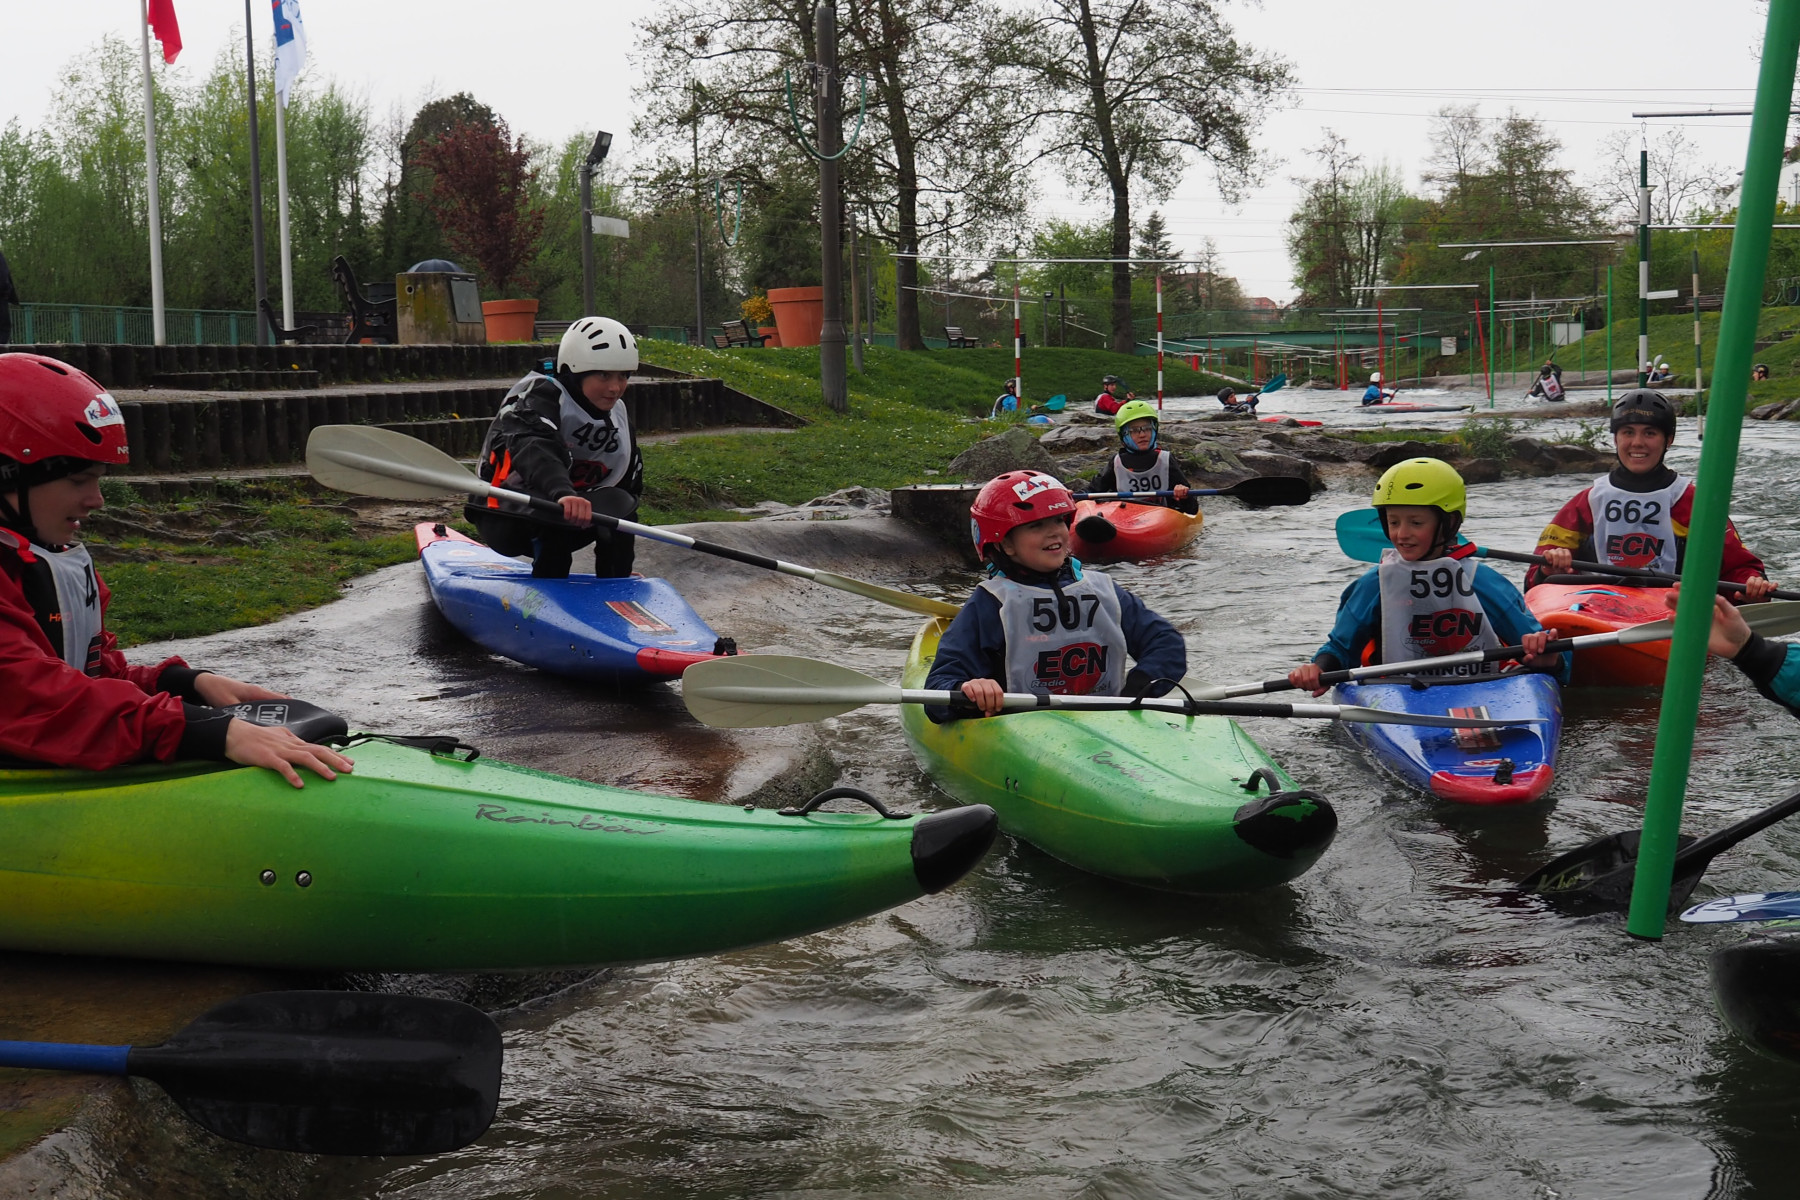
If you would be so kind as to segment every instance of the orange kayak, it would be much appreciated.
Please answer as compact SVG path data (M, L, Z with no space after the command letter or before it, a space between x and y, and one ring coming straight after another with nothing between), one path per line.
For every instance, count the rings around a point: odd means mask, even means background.
M1203 522L1202 514L1188 515L1170 507L1122 501L1084 501L1076 502L1072 555L1083 561L1108 561L1141 559L1171 552L1186 545L1199 535Z
M1599 584L1539 584L1525 594L1526 605L1543 625L1566 637L1613 631L1631 625L1665 618L1670 615L1663 602L1665 589ZM1579 686L1659 687L1664 683L1670 643L1659 641L1627 646L1614 646L1578 651L1574 656L1572 684Z

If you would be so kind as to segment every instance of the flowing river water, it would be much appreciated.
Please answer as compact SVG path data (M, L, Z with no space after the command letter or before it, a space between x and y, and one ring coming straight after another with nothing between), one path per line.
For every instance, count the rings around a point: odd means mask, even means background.
M1573 919L1493 894L1558 851L1638 823L1652 755L1655 693L1571 690L1557 783L1547 801L1498 812L1434 803L1379 776L1338 729L1318 722L1249 721L1246 728L1298 779L1335 803L1342 829L1322 862L1292 885L1250 895L1198 898L1132 890L1085 875L1006 837L970 877L945 893L828 933L719 957L628 968L505 1017L507 1070L499 1118L477 1146L433 1159L322 1167L318 1197L640 1198L933 1196L1134 1198L1535 1197L1721 1198L1793 1194L1800 1070L1760 1059L1721 1029L1705 981L1708 952L1738 933L1674 925L1662 943L1631 941L1618 918ZM1205 535L1182 555L1113 571L1188 635L1194 673L1220 681L1271 678L1311 654L1331 622L1339 591L1364 569L1336 550L1331 521L1367 498L1361 481L1298 508L1255 511L1209 500ZM1685 829L1706 832L1800 787L1800 726L1715 662L1703 696ZM784 611L692 596L714 625L750 647L814 654L896 680L915 618L797 584ZM1800 578L1800 425L1747 425L1733 515L1778 579ZM949 804L912 763L893 710L866 709L833 722L827 745L849 781L915 809ZM1469 535L1495 547L1529 548L1547 519L1585 480L1564 475L1472 487ZM1800 826L1776 826L1718 860L1697 895L1800 885ZM708 743L671 697L651 698L629 722L669 754ZM589 763L531 762L607 780L631 776L622 740ZM1344 411L1344 393L1295 393L1282 411ZM1698 457L1692 421L1685 421L1672 463L1691 472ZM444 652L442 672L470 674L475 651ZM530 706L531 687L514 684L509 708ZM944 575L935 583L956 595L969 577ZM554 683L540 694L559 705L572 689Z

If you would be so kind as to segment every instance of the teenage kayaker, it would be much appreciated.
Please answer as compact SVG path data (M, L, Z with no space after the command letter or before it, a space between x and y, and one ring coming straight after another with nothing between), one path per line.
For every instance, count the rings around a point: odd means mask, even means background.
M1259 397L1259 393L1246 393L1241 400L1232 386L1226 385L1219 390L1216 397L1227 413L1247 413L1254 414Z
M1752 381L1767 381L1770 377L1770 369L1766 363L1756 363L1753 368L1751 377Z
M1475 545L1456 546L1456 538L1467 512L1466 486L1454 468L1439 459L1415 458L1390 467L1377 482L1372 498L1393 548L1383 552L1381 562L1343 591L1337 618L1328 639L1310 662L1292 670L1287 677L1292 685L1322 696L1321 674L1368 663L1397 662L1517 644L1525 646L1525 668L1552 673L1567 682L1570 656L1543 652L1555 635L1531 616L1513 583L1474 557ZM1471 678L1497 675L1503 664L1492 662L1449 669L1446 675Z
M635 339L623 324L609 318L587 316L573 323L560 341L553 374L535 370L514 384L503 400L484 441L479 468L483 481L559 503L568 524L560 525L516 514L498 499L464 509L486 543L502 555L532 557L535 578L567 578L575 551L594 543L596 576L607 579L631 575L636 539L589 523L595 511L624 519L633 516L643 489L642 458L624 406L619 402L640 362Z
M1047 695L1163 695L1187 673L1187 654L1182 634L1130 592L1070 557L1073 498L1060 481L1042 472L1014 470L984 484L971 508L973 539L988 573L942 637L926 686L931 689L958 689L985 717L998 714L1005 692ZM926 708L935 723L962 715L948 708Z
M1528 589L1551 575L1569 573L1573 559L1655 570L1671 575L1680 575L1694 496L1693 482L1666 466L1664 459L1676 433L1676 409L1668 399L1655 390L1639 389L1625 393L1616 403L1610 421L1618 465L1565 503L1541 535L1536 550L1550 565L1532 568L1525 577ZM1742 543L1735 528L1727 521L1720 579L1745 584L1745 600L1763 600L1777 585L1766 577L1765 564Z
M152 666L130 666L104 624L110 593L78 538L82 521L103 505L99 482L107 469L130 461L124 419L116 402L95 380L70 365L31 353L0 354L0 756L53 766L103 769L136 761L205 758L271 768L299 788L298 765L331 780L352 761L325 747L304 742L290 730L242 721L216 707L287 697L263 687L192 667L174 656Z
M1120 392L1124 385L1121 378L1111 373L1103 377L1102 390L1096 398L1095 403L1096 411L1103 415L1115 415L1122 404L1136 398L1135 393L1127 390L1121 397Z
M1018 399L1016 389L1016 381L1008 380L1004 386L1002 394L995 399L990 415L990 419L996 419L1005 413L1016 413L1018 409Z
M1157 446L1160 422L1155 408L1145 401L1134 400L1123 405L1114 417L1122 448L1094 479L1078 486L1076 490L1098 492L1150 492L1173 489L1175 498L1148 496L1137 502L1174 507L1187 514L1198 512L1198 499L1186 496L1190 486L1171 452Z
M1547 362L1540 370L1540 375L1527 394L1527 398L1540 397L1551 402L1559 402L1566 399L1566 394L1560 381L1560 371Z
M1721 594L1715 597L1708 648L1712 654L1727 659L1740 669L1764 697L1787 708L1795 716L1800 719L1800 645L1775 641L1753 631L1735 605ZM1672 614L1676 608L1680 590L1677 584L1663 598Z
M1382 387L1382 376L1380 371L1370 373L1369 384L1361 398L1361 404L1365 406L1384 403L1393 397L1396 393L1385 391Z

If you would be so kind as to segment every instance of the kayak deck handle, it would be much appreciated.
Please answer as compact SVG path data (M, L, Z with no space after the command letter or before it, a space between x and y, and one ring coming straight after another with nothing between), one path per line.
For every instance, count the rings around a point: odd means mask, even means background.
M872 794L859 788L841 786L827 789L816 794L801 807L788 807L778 810L778 815L789 817L805 816L815 811L827 802L836 799L855 799L863 802L872 808L885 819L907 819L913 815L909 812L891 810Z
M1267 767L1262 767L1253 771L1248 779L1241 786L1243 791L1255 793L1261 785L1266 784L1271 795L1279 794L1282 790L1280 781L1272 769Z

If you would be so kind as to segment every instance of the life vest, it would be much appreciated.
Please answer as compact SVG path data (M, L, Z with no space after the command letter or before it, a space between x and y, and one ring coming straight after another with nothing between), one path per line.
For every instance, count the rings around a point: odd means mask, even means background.
M1502 645L1475 589L1476 564L1472 557L1459 559L1446 557L1407 562L1392 548L1383 551L1378 570L1381 610L1381 661L1389 663L1453 654L1469 650L1497 648ZM1487 662L1449 668L1429 673L1459 676L1491 676L1499 673L1499 663Z
M1018 398L1011 393L1004 393L995 400L990 416L995 419L1002 413L1018 411Z
M1671 512L1690 486L1690 480L1679 475L1667 487L1651 493L1627 492L1614 485L1609 476L1603 476L1590 487L1589 502L1594 523L1593 541L1600 559L1613 565L1649 569L1670 574L1678 574L1679 548Z
M1564 390L1558 378L1554 374L1541 377L1540 384L1545 400L1556 401L1564 398Z
M558 430L562 444L571 457L570 482L579 494L606 486L616 486L630 466L632 446L628 415L623 404L617 402L609 412L596 415L576 401L553 376L533 375L518 381L502 401L501 411L543 380L556 388L559 399ZM483 459L491 464L493 472L489 482L500 488L511 471L511 452L493 444L496 426L490 428L488 443L483 446ZM525 511L520 507L489 498L488 506L508 511Z
M103 627L98 583L88 549L79 542L57 551L32 543L10 530L0 532L23 563L23 593L54 652L71 667L91 677L99 674Z
M1121 605L1114 583L1102 573L1089 572L1058 590L1020 584L1003 577L989 578L979 585L999 601L1005 640L1006 691L1044 695L1119 695L1125 678L1126 641L1121 620Z
M1122 462L1122 454L1115 454L1112 465L1116 491L1125 492L1145 492L1163 490L1171 486L1170 451L1165 449L1157 452L1155 460L1149 467L1139 470L1130 469Z

